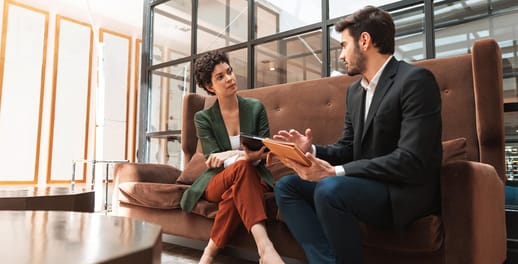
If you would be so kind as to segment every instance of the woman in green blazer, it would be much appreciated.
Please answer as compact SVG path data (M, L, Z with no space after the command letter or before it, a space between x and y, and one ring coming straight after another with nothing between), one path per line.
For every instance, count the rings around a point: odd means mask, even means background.
M264 192L273 190L273 179L269 171L265 168L264 159L266 155L264 147L257 151L248 150L240 144L240 133L250 134L262 137L269 137L269 126L266 111L262 103L256 99L238 97L237 92L238 88L235 76L229 63L227 55L221 52L210 52L195 61L195 77L198 85L204 89L210 94L217 96L217 101L212 106L195 114L195 122L198 139L200 140L208 169L183 194L181 204L183 210L190 212L201 197L211 202L218 203L218 210L216 214L208 243L201 258L199 263L211 263L218 250L226 245L230 237L241 222L253 236L258 248L258 252L262 263L283 263L267 234L265 226L266 214L263 196Z

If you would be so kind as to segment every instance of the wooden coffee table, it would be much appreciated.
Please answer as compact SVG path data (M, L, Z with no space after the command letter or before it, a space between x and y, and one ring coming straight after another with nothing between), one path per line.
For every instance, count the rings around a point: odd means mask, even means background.
M83 188L75 188L74 191L69 187L49 186L51 187L20 187L2 186L0 189L0 210L52 210L69 211L92 212L94 211L94 191Z
M0 211L0 249L1 263L37 263L41 264L70 263L136 263L141 264L154 263L159 264L161 256L161 227L157 225L130 218L91 213L56 211Z

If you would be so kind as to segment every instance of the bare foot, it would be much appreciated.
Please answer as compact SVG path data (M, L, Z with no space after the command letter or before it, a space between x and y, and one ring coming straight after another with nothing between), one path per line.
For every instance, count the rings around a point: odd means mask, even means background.
M284 264L284 262L273 246L268 246L267 248L266 246L262 252L259 252L260 256L259 263L262 264Z
M209 239L209 241L207 245L204 250L202 257L200 259L199 264L212 264L215 256L216 256L218 249L216 245L212 239Z
M199 262L199 264L212 264L213 262L214 256L209 254L205 251L204 252Z

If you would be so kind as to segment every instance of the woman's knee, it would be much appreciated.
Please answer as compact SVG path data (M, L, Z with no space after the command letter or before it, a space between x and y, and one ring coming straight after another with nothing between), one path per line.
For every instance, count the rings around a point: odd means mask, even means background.
M257 172L254 166L249 162L245 160L241 160L232 164L232 168L234 176L234 181L242 178L248 180L253 179L258 177L252 177L253 175L257 175Z

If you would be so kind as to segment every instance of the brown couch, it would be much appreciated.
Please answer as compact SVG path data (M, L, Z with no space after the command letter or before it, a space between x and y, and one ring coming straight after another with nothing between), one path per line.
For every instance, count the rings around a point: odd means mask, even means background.
M362 226L362 236L366 263L502 263L506 256L506 235L504 213L504 147L501 55L499 47L493 39L479 40L473 46L471 54L423 61L415 63L431 70L437 78L442 97L444 156L441 178L442 211L440 215L433 215L417 220L404 233L382 230L366 225ZM207 241L217 205L201 200L192 214L180 210L178 204L182 192L189 186L175 182L183 172L168 165L148 164L118 164L115 169L116 181L114 203L114 211L119 215L134 217L162 225L164 233L191 239ZM294 128L300 130L312 127L315 143L333 143L340 136L343 126L345 92L349 84L357 78L341 76L240 91L241 96L260 98L267 108L272 134L281 129ZM190 93L184 98L183 123L181 141L186 163L182 178L193 177L200 170L201 160L194 155L199 148L193 122L193 114L213 103L214 98ZM305 255L279 217L272 193L265 195L269 219L266 227L280 255L305 261ZM242 227L233 237L229 247L255 252L255 245L251 236ZM272 169L278 177L287 171L279 163L273 164Z

